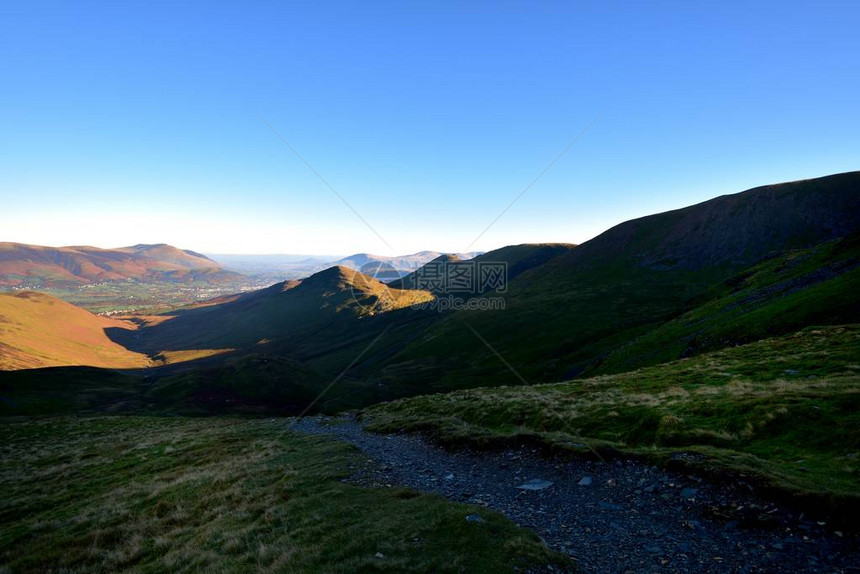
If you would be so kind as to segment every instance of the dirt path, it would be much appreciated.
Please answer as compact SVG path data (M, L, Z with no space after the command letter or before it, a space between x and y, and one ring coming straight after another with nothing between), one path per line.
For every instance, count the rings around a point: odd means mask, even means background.
M349 481L366 486L400 485L497 510L519 525L533 530L554 548L570 554L585 572L782 572L791 573L860 572L860 545L856 536L812 521L758 498L749 484L712 484L698 477L669 473L633 460L607 462L557 461L540 457L534 448L525 446L499 452L445 451L414 435L378 435L364 431L353 419L305 418L293 425L297 431L314 434L328 434L358 446L373 460ZM479 513L469 519L480 521Z

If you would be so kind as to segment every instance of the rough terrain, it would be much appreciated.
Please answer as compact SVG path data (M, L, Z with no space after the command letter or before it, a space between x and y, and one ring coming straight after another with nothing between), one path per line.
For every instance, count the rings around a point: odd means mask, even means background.
M743 481L713 482L697 476L668 472L636 460L591 461L546 459L530 446L491 452L478 452L467 449L446 451L417 435L382 435L366 432L354 418L303 418L292 427L305 433L328 434L353 444L369 455L371 462L348 480L371 487L404 486L500 511L516 523L537 532L551 547L569 553L584 572L860 572L860 553L856 533L837 530L825 521L815 521L758 496L753 486ZM468 518L479 523L482 519L478 512Z

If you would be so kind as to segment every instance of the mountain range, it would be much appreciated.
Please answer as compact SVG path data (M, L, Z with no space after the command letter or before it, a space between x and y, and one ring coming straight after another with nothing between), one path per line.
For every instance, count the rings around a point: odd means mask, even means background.
M400 278L443 254L436 251L422 251L407 255L385 256L366 253L358 253L344 257L296 255L246 255L212 254L211 258L228 269L249 275L276 278L280 280L301 278L330 267L339 265L371 275L385 281ZM458 254L460 258L469 259L479 254L478 252Z
M69 286L112 281L130 280L152 282L222 284L241 279L240 274L222 269L216 262L201 254L188 250L183 250L164 244L143 244L113 249L102 249L88 246L48 247L5 242L0 244L0 286L11 287L31 286L44 287Z
M763 187L623 223L582 244L539 244L510 246L476 256L468 265L504 266L506 273L504 288L480 296L501 299L504 309L461 308L442 312L435 305L447 291L422 285L415 271L387 284L343 264L257 291L215 299L155 317L137 317L134 331L121 325L92 326L134 356L145 355L154 366L145 370L147 403L184 412L259 411L294 412L311 405L322 410L359 406L391 398L478 386L531 384L634 369L789 332L808 325L860 322L860 171ZM143 373L69 370L70 388L104 378L140 377ZM421 252L426 264L463 265L460 257ZM33 379L21 372L5 376L8 390ZM76 361L54 357L51 364L94 365L91 358L81 355ZM353 267L383 261L353 257ZM334 382L338 383L319 401L316 394ZM0 342L8 344L8 334L0 323Z

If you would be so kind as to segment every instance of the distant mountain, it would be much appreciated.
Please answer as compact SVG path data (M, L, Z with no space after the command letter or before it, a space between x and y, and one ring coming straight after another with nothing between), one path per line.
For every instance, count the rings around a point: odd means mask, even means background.
M228 270L234 271L248 275L261 276L279 281L287 279L296 279L306 277L331 265L332 262L340 258L340 256L319 256L280 254L266 255L218 254L210 254L209 257Z
M442 265L445 273L450 268L469 266L474 263L500 265L504 276L505 284L529 269L540 266L557 257L566 254L577 246L573 244L555 243L551 244L524 244L506 247L469 257L474 254L446 254L440 255L424 265ZM392 288L407 289L415 289L422 286L422 276L426 281L426 273L420 268L389 284ZM445 289L439 288L437 292Z
M311 256L303 255L245 255L213 254L209 256L227 269L250 275L280 280L303 278L330 267L339 265L353 269L387 282L399 278L420 267L441 254L435 251L423 251L414 254L398 256L383 256L366 253L359 253L344 257ZM465 259L473 258L478 252L458 255Z
M190 250L182 250L166 244L140 244L132 246L114 249L117 251L133 254L158 262L172 264L193 269L210 268L219 267L216 262L204 255Z
M222 284L242 279L241 275L223 269L215 262L201 254L186 250L181 250L165 244L139 245L114 249L103 249L85 246L49 247L12 243L0 243L0 286L12 287L25 286L42 287L67 286L130 279L146 282L160 282Z
M149 358L144 354L133 352L114 342L106 334L106 330L111 329L131 332L137 327L132 323L98 316L46 294L23 291L18 293L0 293L0 370L8 370L65 365L84 365L115 368L134 368L149 365Z
M375 255L367 253L357 253L334 262L334 264L344 266L365 272L365 268L376 268L381 265L387 269L392 269L406 273L413 271L444 254L434 251L422 251L410 255L390 256ZM472 253L452 254L461 259L470 259L476 256L480 252L470 252Z

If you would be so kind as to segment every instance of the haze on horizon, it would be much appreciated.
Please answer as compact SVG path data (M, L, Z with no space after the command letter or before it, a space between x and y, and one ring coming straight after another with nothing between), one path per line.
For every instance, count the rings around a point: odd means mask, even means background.
M860 88L860 37L855 33L860 9L850 2L798 3L778 6L723 3L702 7L666 3L621 9L597 2L533 4L405 6L394 3L286 7L267 3L251 8L217 2L206 5L7 2L0 10L0 72L6 87L0 91L0 230L0 240L35 244L114 246L161 242L205 253L402 254L428 249L455 252L530 242L581 242L622 221L766 184L858 169L860 116L855 100ZM348 206L259 119L263 117L344 199ZM474 243L470 244L557 158L554 164Z

